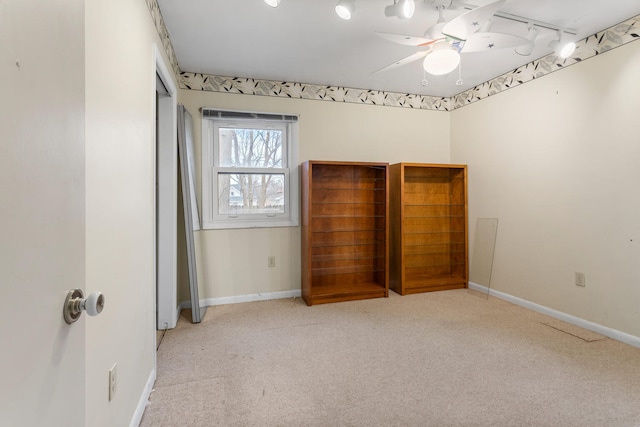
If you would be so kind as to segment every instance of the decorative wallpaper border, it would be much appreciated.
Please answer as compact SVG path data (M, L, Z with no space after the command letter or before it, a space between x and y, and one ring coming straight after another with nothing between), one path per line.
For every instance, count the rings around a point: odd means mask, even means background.
M377 105L446 111L450 111L451 98L445 97L437 97L368 90L331 86L325 86L244 78L218 76L196 73L182 72L179 76L179 84L181 88L195 90L256 95L318 100L363 104Z
M149 10L152 19L162 43L166 54L169 59L170 63L175 75L179 77L180 69L175 52L172 45L169 34L164 22L157 0L145 0Z
M553 54L533 61L504 74L451 97L439 97L329 86L234 77L219 76L181 71L167 30L162 17L157 0L145 0L172 67L177 77L180 88L185 89L205 91L316 100L444 111L451 111L575 64L623 45L640 39L640 15L632 18L577 42L576 52L568 59L564 60Z

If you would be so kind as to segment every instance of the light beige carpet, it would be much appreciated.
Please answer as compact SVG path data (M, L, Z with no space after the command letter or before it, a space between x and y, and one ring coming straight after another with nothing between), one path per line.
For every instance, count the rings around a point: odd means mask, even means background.
M388 298L330 304L307 307L299 298L210 307L202 323L193 326L187 316L181 319L177 328L166 332L158 352L157 381L141 426L561 426L640 426L640 349L607 338L571 329L569 333L553 319L471 290L458 290L403 296L391 292Z

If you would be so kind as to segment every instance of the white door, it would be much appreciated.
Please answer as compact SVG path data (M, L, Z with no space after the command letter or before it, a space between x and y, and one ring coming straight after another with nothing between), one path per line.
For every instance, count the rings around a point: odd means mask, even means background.
M67 289L84 288L85 263L84 82L84 9L82 0L47 1L0 1L0 318L2 326L0 330L0 424L4 426L83 426L85 422L85 313L73 326L64 323L62 310Z

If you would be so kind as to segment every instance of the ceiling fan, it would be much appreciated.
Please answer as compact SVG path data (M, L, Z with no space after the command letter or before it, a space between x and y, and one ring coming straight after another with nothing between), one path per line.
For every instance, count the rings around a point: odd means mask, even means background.
M424 37L420 37L376 32L380 37L399 44L427 48L377 70L374 74L402 66L420 59L424 58L423 67L427 73L434 75L442 75L450 73L459 66L461 53L480 52L508 48L514 48L533 43L531 40L510 34L491 32L489 30L493 16L507 0L497 0L497 1L469 10L446 22L443 16L443 9L453 3L449 1L434 2L439 13L439 18L436 24L426 30Z

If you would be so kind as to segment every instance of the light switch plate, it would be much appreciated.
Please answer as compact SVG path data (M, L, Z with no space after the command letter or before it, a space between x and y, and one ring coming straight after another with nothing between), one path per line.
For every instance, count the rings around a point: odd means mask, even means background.
M113 365L113 366L109 371L109 401L110 401L115 397L115 393L117 388L117 363Z

